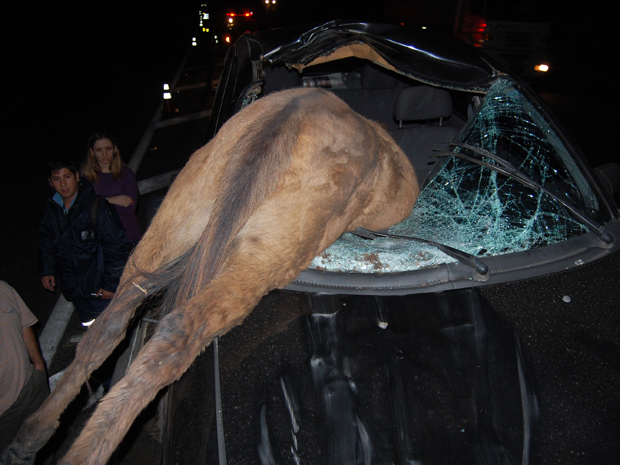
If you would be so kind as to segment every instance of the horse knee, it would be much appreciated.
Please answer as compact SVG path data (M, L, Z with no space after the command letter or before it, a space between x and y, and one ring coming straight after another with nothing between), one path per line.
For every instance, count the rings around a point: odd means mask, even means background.
M155 335L170 344L176 344L187 335L187 327L184 315L177 313L171 313L164 317L159 324Z

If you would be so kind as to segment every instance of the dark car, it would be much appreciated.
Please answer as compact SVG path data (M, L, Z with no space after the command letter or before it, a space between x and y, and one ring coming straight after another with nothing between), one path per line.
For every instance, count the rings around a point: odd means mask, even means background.
M407 155L416 170L422 192L409 218L385 231L360 230L343 235L287 287L266 296L243 324L215 342L168 392L164 450L165 463L298 464L409 464L610 463L617 458L619 399L617 282L620 224L616 205L584 158L537 95L503 65L470 46L425 32L392 25L335 21L317 26L275 30L243 35L228 51L216 94L209 129L211 138L232 115L266 94L293 87L320 87L330 90L360 114L385 126Z

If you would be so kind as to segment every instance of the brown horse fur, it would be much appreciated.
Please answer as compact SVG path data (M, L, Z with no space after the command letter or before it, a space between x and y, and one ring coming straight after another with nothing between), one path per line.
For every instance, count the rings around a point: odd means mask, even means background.
M403 220L410 212L420 191L410 162L383 128L353 112L346 104L327 91L316 89L291 89L259 99L230 119L211 142L194 154L171 187L154 220L130 258L113 301L84 336L66 373L42 407L25 422L12 445L4 451L6 463L30 463L58 426L58 418L93 371L109 356L123 337L136 308L148 295L165 294L162 305L166 312L150 341L146 344L125 375L102 400L61 464L103 464L109 459L138 414L163 387L180 378L200 352L216 338L240 323L268 291L286 286L324 250L343 233L359 227L382 229Z

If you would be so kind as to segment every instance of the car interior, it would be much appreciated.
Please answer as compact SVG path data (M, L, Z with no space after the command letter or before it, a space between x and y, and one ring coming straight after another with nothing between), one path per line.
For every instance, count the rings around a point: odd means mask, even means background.
M345 59L305 68L303 74L283 66L268 66L263 69L263 95L293 87L320 87L331 91L340 98L359 114L384 126L408 157L417 174L420 185L424 184L437 160L433 153L435 149L446 150L449 143L453 141L465 123L466 108L468 96L461 93L423 84L361 59L353 58ZM460 114L454 101L461 103L465 111Z

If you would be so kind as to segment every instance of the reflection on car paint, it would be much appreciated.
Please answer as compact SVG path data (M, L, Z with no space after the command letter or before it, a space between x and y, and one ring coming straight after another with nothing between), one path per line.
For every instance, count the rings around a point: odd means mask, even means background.
M522 355L509 327L471 290L450 294L419 297L414 301L404 298L365 298L313 295L314 309L329 312L306 315L301 330L308 340L306 368L310 371L315 395L300 395L300 374L295 375L282 354L281 366L274 370L275 377L264 376L260 370L253 370L249 376L258 376L256 392L246 396L264 398L256 412L239 412L231 405L226 412L229 418L237 414L244 424L230 427L231 431L249 427L247 418L256 415L259 428L258 454L262 465L281 463L320 463L326 465L388 463L420 464L425 463L528 463L530 428L538 414L537 400L523 372ZM263 354L253 353L259 364L265 363ZM454 301L458 301L459 311L454 311ZM501 363L495 358L502 353ZM381 322L390 323L382 329Z

